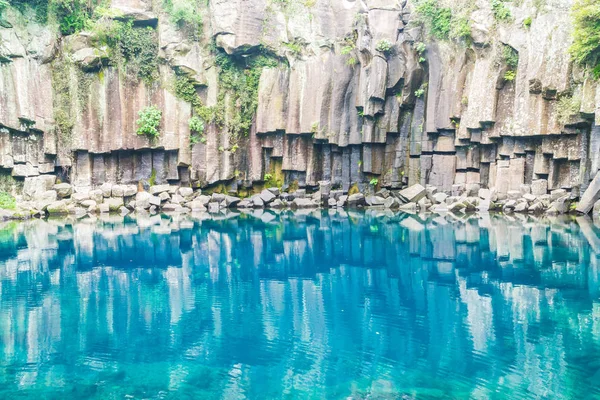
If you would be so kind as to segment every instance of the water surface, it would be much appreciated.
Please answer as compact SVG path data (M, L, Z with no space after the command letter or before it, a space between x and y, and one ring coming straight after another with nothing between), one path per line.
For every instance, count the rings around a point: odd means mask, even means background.
M430 399L600 398L600 231L590 219L507 217L489 215L431 217L377 212L316 211L292 214L257 211L251 214L185 217L121 218L11 222L0 225L0 398L97 399L151 398L166 399Z

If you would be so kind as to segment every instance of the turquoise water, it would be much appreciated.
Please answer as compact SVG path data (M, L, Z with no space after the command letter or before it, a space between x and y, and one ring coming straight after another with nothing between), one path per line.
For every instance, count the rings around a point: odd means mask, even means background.
M187 217L117 218L2 223L0 233L0 398L73 399L348 399L446 399L600 398L600 231L590 219L535 219L522 216L423 217L381 212L355 213L321 211L277 214L259 212L252 214Z

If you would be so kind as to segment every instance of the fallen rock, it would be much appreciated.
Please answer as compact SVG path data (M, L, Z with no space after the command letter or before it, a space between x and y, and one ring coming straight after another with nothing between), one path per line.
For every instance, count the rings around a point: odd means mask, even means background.
M408 188L404 189L399 192L399 196L406 202L416 202L426 195L426 190L421 184L416 184Z
M293 208L303 209L304 208L314 208L318 207L318 203L317 205L312 199L304 198L297 198L292 201L291 206Z
M52 203L48 205L46 211L51 215L68 214L67 201L63 200L59 200L59 201L52 202Z
M385 202L385 200L383 197L375 196L368 196L365 198L365 202L370 206L383 206Z
M576 211L586 214L590 212L594 206L594 205L600 198L600 172L598 172L594 178L590 183L588 187L581 198L576 208Z
M269 189L264 189L259 195L261 199L264 203L268 203L272 201L276 198L276 195L272 193Z
M537 196L539 196L547 194L548 185L548 181L545 179L541 179L537 180L534 180L531 185L531 194Z
M171 186L167 184L162 184L164 185L159 185L151 186L149 190L149 193L152 195L157 195L164 192L169 192L167 191L171 190Z
M360 193L357 193L352 195L348 196L347 200L348 206L353 207L361 206L366 204L364 195Z
M54 185L54 189L57 193L59 198L66 198L72 195L73 191L73 189L71 185L67 183L62 183Z
M135 205L136 209L140 208L146 210L150 208L151 204L150 205L150 200L153 196L150 193L146 192L138 192L136 195L135 201Z

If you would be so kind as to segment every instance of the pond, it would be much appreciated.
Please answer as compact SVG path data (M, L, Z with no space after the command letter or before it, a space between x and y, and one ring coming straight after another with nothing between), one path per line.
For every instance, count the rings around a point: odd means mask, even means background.
M379 211L324 211L274 213L260 211L214 215L86 218L2 223L0 230L0 398L95 399L149 398L154 399L432 399L600 398L600 230L589 217L561 218L492 215L425 216Z

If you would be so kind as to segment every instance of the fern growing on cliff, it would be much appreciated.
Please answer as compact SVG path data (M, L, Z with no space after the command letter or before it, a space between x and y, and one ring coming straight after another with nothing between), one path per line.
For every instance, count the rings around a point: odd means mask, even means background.
M138 135L145 135L153 139L158 137L160 133L158 129L162 118L162 112L155 106L149 106L138 112L139 119L136 122L138 127L137 132Z
M586 65L592 68L592 73L597 80L600 76L600 0L577 0L573 6L572 10L573 26L573 43L569 50L574 61L582 65Z

